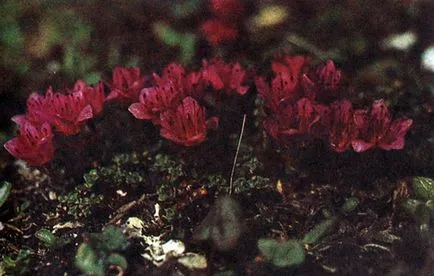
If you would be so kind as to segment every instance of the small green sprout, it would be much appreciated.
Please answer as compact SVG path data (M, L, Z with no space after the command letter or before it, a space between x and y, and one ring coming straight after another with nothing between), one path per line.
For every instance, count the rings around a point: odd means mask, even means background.
M35 234L36 238L41 241L43 245L49 248L59 248L71 242L71 240L67 238L63 237L59 237L55 236L52 232L46 229L39 229Z

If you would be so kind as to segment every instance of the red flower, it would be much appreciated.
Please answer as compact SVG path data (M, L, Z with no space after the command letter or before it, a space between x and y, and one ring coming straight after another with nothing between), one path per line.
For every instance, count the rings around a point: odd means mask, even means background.
M231 23L226 23L218 19L212 19L205 21L202 25L201 29L204 34L206 39L210 44L214 45L218 45L226 41L232 41L236 39L238 35L238 30L237 26Z
M41 96L35 93L31 94L27 102L28 110L26 115L19 115L12 118L13 121L21 125L24 121L28 121L34 125L39 126L48 121L54 127L65 135L74 135L78 133L86 121L94 116L91 105L87 103L82 90L75 91L69 94L62 94L58 92L54 93L51 87L47 89L45 96Z
M307 74L303 74L301 82L306 96L313 100L317 100L325 102L329 102L339 97L339 84L342 77L341 71L337 69L332 61L328 60L325 65L319 66L314 75L309 77Z
M140 95L140 91L144 88L146 79L140 73L140 68L136 67L133 68L117 67L113 70L111 89L111 93L107 96L106 100L111 100L115 99L128 102L132 102L137 101Z
M219 90L223 90L229 95L233 93L233 91L241 95L247 94L249 87L242 84L246 81L246 72L239 63L225 63L222 59L216 58L210 61L204 60L203 63L203 72L204 78L210 82L214 89Z
M31 166L39 166L46 163L52 159L54 152L54 148L52 142L52 131L49 123L44 123L39 127L34 126L29 122L24 120L20 122L19 136L8 141L3 145L7 151L14 156L25 161Z
M412 120L400 118L392 121L389 111L383 100L374 101L369 112L365 110L356 110L354 116L354 120L358 133L357 138L352 141L352 147L357 152L362 152L374 147L378 147L385 150L400 149L404 148L404 137L408 131L412 124Z
M263 77L257 77L255 81L257 89L259 94L264 100L267 106L274 112L275 112L279 109L279 105L285 103L289 102L293 102L298 99L300 95L296 89L296 84L287 73L282 73L272 80L271 84L271 88L265 81Z
M288 74L293 82L298 83L302 74L305 72L306 67L310 65L311 59L305 56L293 56L285 55L282 57L280 57L272 61L272 69L276 76L277 75L284 74Z
M160 113L172 108L172 109L176 107L183 95L179 92L171 81L167 81L161 86L157 84L157 86L150 88L145 88L143 89L139 98L139 102L131 104L128 109L137 119L146 120L151 120L156 125L160 124Z
M309 134L313 125L318 122L320 118L315 109L313 102L307 98L299 99L296 104L281 105L278 111L274 113L274 116L270 119L264 121L264 127L271 136L277 140L281 140L284 138L293 138Z
M105 96L104 91L104 85L101 81L98 84L95 88L91 86L86 84L83 80L79 80L75 83L72 94L75 91L82 91L82 93L85 99L86 103L91 105L93 112L94 116L95 115L102 113Z
M240 16L243 14L243 6L241 1L237 0L211 0L210 3L210 8L214 15L222 19L229 20L236 20Z
M46 99L44 96L42 96L35 92L34 92L27 98L27 111L26 115L19 115L13 116L11 120L18 124L18 125L22 125L25 121L27 121L37 126L41 125L45 122L50 122L52 117L47 108Z
M207 120L206 119L206 115L205 108L201 107L192 97L186 97L176 110L170 110L161 114L161 130L160 132L161 136L174 142L186 146L194 146L199 144L206 139L207 131L208 127L213 129L217 128L218 122L218 117L213 117Z
M330 120L328 125L329 133L329 141L333 149L337 152L342 152L348 149L352 141L355 137L357 133L355 127L353 117L353 112L352 103L348 100L344 100L339 102L334 102L331 106Z
M317 74L319 77L319 82L325 89L330 90L337 90L338 88L339 83L341 79L342 75L341 71L337 69L336 68L332 60L328 60L325 65L321 66L317 69Z
M71 94L62 94L58 92L54 93L50 87L46 93L45 97L46 105L46 111L49 117L49 122L59 131L68 136L77 134L86 121L94 116L91 105L87 103L82 91L76 91Z
M182 97L191 96L196 99L200 99L204 94L205 89L207 86L207 82L203 76L202 72L192 72L187 75L183 66L176 63L171 63L163 69L163 73L162 78L155 74L153 75L155 80L157 84L164 85L168 81L173 82L176 89L184 96Z

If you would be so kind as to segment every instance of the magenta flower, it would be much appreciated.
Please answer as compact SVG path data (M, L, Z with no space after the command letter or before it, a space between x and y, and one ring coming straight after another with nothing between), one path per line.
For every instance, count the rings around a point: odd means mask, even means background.
M96 87L95 88L91 86L86 84L83 80L78 80L75 84L72 93L76 91L81 91L83 95L86 102L87 103L91 105L93 112L94 115L97 115L101 113L103 109L103 106L105 98L104 90L104 86L103 82L100 81Z
M289 102L293 102L299 98L299 94L296 88L296 84L287 73L282 73L272 80L270 88L269 84L265 81L263 77L257 77L255 81L257 89L259 94L264 100L266 104L271 110L275 112L279 109L279 105Z
M219 19L210 19L204 22L203 22L201 26L201 30L205 37L208 42L212 45L218 45L224 42L231 41L235 40L238 36L238 29L237 25L231 22L226 22Z
M216 58L210 61L204 60L203 63L203 72L204 78L210 82L213 88L217 90L221 90L225 91L229 96L234 92L238 93L239 95L243 95L247 93L249 87L242 84L247 80L246 72L239 63L225 63L222 59Z
M145 88L143 89L139 98L139 102L131 104L128 109L137 119L146 120L152 120L153 124L158 125L160 124L160 113L161 113L169 109L174 109L180 101L182 97L181 93L177 90L171 81L167 81L166 83L161 86L159 85L149 88Z
M112 100L114 99L126 102L133 102L138 100L140 95L140 91L144 88L146 80L145 76L141 76L140 68L136 67L133 68L117 67L113 70L112 82L110 87L111 91L105 100Z
M183 66L179 64L175 63L171 63L163 69L163 73L161 79L157 74L153 74L155 82L161 86L170 80L174 85L174 86L179 92L183 97L190 96L198 100L203 97L205 89L209 84L203 76L202 72L192 72L187 75Z
M353 112L352 103L348 100L343 100L343 101L331 103L331 107L330 120L328 125L329 133L329 141L332 148L337 152L342 152L346 150L350 147L352 141L355 137L357 133L355 127L353 116Z
M328 60L325 65L318 67L317 72L318 77L319 75L319 84L325 88L325 89L334 91L337 90L342 77L342 75L341 71L336 68L332 60Z
M337 70L332 60L328 60L325 65L319 66L314 75L308 76L307 74L303 74L301 81L305 96L311 98L309 99L325 102L329 102L339 97L339 86L342 76L341 70Z
M46 108L50 123L59 131L67 136L77 134L86 121L94 117L91 105L87 103L82 91L76 91L70 94L62 94L58 92L54 93L50 87L46 93L45 97L46 103Z
M12 155L27 162L31 166L39 166L45 164L51 160L54 154L54 147L52 143L52 131L49 123L44 123L39 127L32 125L29 121L22 120L20 123L19 135L16 137L8 141L4 145L5 149Z
M205 108L200 106L192 97L186 97L177 108L176 110L169 110L161 114L161 128L160 132L161 136L174 142L186 146L194 146L203 142L206 138L208 128L216 129L218 125L218 117L213 117L207 120L206 119L206 115Z
M310 134L312 126L318 122L320 118L315 109L313 102L307 98L302 98L296 102L296 104L281 105L278 111L274 113L273 117L264 121L264 127L271 136L277 140L281 140L284 138L294 138Z
M225 20L227 21L231 21L239 19L239 17L243 15L244 8L242 3L244 3L242 1L238 0L211 0L210 3L210 8L212 12L215 16Z
M296 85L299 81L301 76L310 64L311 60L309 57L303 56L296 56L284 55L272 61L272 69L275 75L286 74L290 76L291 80Z
M46 100L45 96L42 96L35 92L34 92L27 98L27 113L24 115L17 115L12 117L11 120L19 125L23 124L27 121L34 125L39 126L46 122L50 122L52 116L50 112L48 112Z
M25 121L27 121L36 126L39 126L46 122L50 123L54 127L63 134L68 136L77 134L86 121L94 116L91 105L87 103L82 90L75 91L69 94L62 94L58 92L54 93L51 87L49 87L44 97L35 93L31 94L27 103L28 109L26 115L19 115L12 118L13 121L20 125Z
M357 152L362 152L374 147L378 147L385 150L402 149L405 142L404 137L412 125L412 120L410 119L399 118L392 121L391 116L387 107L385 104L383 98L373 103L370 110L356 110L354 114L354 120L358 133L357 137L352 142L353 149Z

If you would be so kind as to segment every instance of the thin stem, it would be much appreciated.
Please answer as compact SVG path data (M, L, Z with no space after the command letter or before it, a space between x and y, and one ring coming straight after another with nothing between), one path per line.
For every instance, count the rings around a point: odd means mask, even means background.
M242 138L244 131L246 119L246 114L243 115L243 120L241 129L238 142L237 148L234 159L231 173L230 178L230 188L229 193L231 196L233 189L233 178L234 176L237 159L241 144Z

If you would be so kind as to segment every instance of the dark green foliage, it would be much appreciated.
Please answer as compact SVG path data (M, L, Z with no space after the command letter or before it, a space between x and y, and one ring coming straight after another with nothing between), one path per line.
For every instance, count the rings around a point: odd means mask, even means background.
M43 245L49 248L59 248L71 242L72 241L68 238L55 236L52 232L46 229L39 229L35 234L36 238L41 241Z
M75 264L84 274L89 275L104 275L104 264L102 260L97 258L96 254L90 245L86 243L84 243L79 246L75 258Z
M162 173L166 173L167 175L167 181L169 182L173 182L177 180L181 177L185 175L184 169L182 165L175 161L170 158L169 155L160 154L156 154L154 163L151 167L151 170Z
M302 240L291 239L286 241L280 241L272 239L260 239L257 245L260 251L266 258L270 262L277 267L289 267L299 265L303 263L305 259L305 251L303 245L311 245L319 243L326 236L334 231L338 225L340 215L347 214L354 210L359 205L359 199L352 197L346 200L340 209L341 214L334 215L328 210L324 208L323 212L326 219L314 226L309 232L305 234Z
M302 241L306 244L313 244L317 243L324 237L328 234L332 232L336 226L337 221L336 218L330 218L332 219L327 219L318 224L305 235Z
M126 238L120 229L113 226L109 226L101 233L95 233L91 234L91 238L96 244L96 248L103 251L108 251L125 250L129 244Z
M197 39L194 33L183 32L179 32L175 30L170 26L169 26L164 23L158 22L153 25L155 35L166 45L172 47L180 47L180 59L183 64L187 64L191 62L193 57L195 53L196 43Z
M183 167L180 163L173 161L168 155L160 154L155 155L154 163L150 167L151 171L161 174L161 182L157 184L157 192L159 201L164 201L170 199L174 197L173 188L177 186L181 177L185 176L185 172Z
M83 176L85 181L84 185L89 188L99 184L100 187L115 186L120 187L142 185L146 178L146 172L143 167L143 157L137 153L133 152L128 154L120 154L113 157L111 166L101 166L95 169L93 169Z
M109 226L101 233L91 233L89 242L83 243L78 248L75 258L75 264L85 275L105 275L105 271L109 265L115 265L123 271L127 269L128 264L126 258L115 251L123 251L130 245L120 229L113 226Z
M28 270L28 266L30 262L31 249L20 249L17 254L12 254L4 256L2 261L0 264L0 273L2 267L7 275L20 275L25 274Z
M277 267L287 267L292 266L299 265L303 263L305 258L305 254L303 246L300 242L301 241L295 240L279 241L272 239L260 239L258 242L258 247L260 251L271 263Z
M96 195L95 193L91 192L90 188L86 188L89 186L76 186L73 191L65 195L59 196L58 199L59 203L57 207L57 212L65 212L69 215L74 217L74 219L85 218L91 214L91 208L96 204L101 203L103 199L103 195Z
M343 213L349 213L353 211L359 204L359 200L355 197L351 197L346 200L342 206L340 211Z
M414 177L413 180L413 184L412 188L416 198L418 198L426 200L433 200L434 198L434 179L425 177Z
M204 185L205 187L210 188L228 187L228 183L226 179L223 175L219 174L210 174L205 176Z
M234 193L237 194L249 194L251 191L266 188L270 183L270 179L265 177L259 176L252 176L251 178L247 179L243 177L237 178L234 182L233 184L234 188Z
M401 208L414 217L417 222L418 222L420 230L423 232L427 232L431 223L433 222L434 218L434 180L430 178L424 177L414 177L413 180L412 190L415 198L406 199L400 203Z

